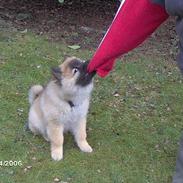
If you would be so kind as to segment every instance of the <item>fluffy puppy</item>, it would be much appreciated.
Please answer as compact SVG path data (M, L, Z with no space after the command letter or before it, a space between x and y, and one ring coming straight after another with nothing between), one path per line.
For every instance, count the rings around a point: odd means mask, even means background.
M76 142L81 151L86 152L92 152L92 149L88 143L86 139L86 121L90 98L93 87L93 77L96 73L87 73L87 63L82 61L79 59L74 57L70 57L65 60L59 67L52 69L52 73L53 77L51 81L44 87L40 85L36 85L32 86L29 92L29 98L30 108L28 120L28 126L31 131L35 134L41 134L46 140L50 142L51 146L51 158L57 161L63 159L63 150L64 132L69 131L73 134Z

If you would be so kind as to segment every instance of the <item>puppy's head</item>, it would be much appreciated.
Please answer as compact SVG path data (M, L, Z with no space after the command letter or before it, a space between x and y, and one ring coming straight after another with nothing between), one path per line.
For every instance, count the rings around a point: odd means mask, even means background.
M91 73L89 73L87 72L87 68L88 62L84 62L79 59L75 57L70 57L66 59L65 60L59 67L53 68L52 69L52 73L56 81L62 88L68 92L75 91L78 89L85 89L92 86L92 83L93 77L95 74L95 72Z

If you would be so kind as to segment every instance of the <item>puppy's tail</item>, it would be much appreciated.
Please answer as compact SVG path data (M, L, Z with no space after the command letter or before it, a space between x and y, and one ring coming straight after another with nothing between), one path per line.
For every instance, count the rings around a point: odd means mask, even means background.
M29 91L29 102L31 106L34 101L39 95L43 90L43 86L39 85L35 85L31 87Z

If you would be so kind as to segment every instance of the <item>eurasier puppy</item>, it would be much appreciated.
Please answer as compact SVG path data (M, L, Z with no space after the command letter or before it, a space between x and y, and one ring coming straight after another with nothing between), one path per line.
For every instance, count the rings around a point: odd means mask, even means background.
M66 59L59 67L52 69L53 79L48 83L46 87L42 87L41 85L36 85L32 86L29 92L30 112L29 110L28 126L31 131L36 134L41 134L45 139L51 143L51 157L55 160L61 160L63 157L63 143L64 139L63 134L64 132L69 131L74 135L76 142L81 151L86 152L92 152L92 149L88 143L86 139L86 121L89 104L90 96L92 91L93 85L92 79L95 73L87 73L87 62L83 62L75 57L71 57Z

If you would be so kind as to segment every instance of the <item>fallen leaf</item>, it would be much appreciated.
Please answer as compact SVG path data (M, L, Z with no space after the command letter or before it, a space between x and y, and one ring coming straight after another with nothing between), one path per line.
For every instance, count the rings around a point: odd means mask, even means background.
M101 173L101 170L99 169L96 171L99 173Z
M78 45L71 45L69 46L68 47L75 50L82 48Z
M18 108L17 111L19 112L23 112L23 109L22 108Z
M116 93L112 96L117 97L121 96L118 94L120 93Z
M23 20L30 19L31 18L31 14L29 13L19 13L18 15L17 13L16 19L20 21L25 21Z
M54 182L59 182L60 180L60 179L56 177L55 179L54 177Z
M32 160L36 160L36 157L32 157Z
M24 34L28 32L28 30L26 29L22 31L20 31L20 33Z
M58 0L59 3L63 4L64 2L64 0Z
M33 167L30 165L25 168L30 169Z

